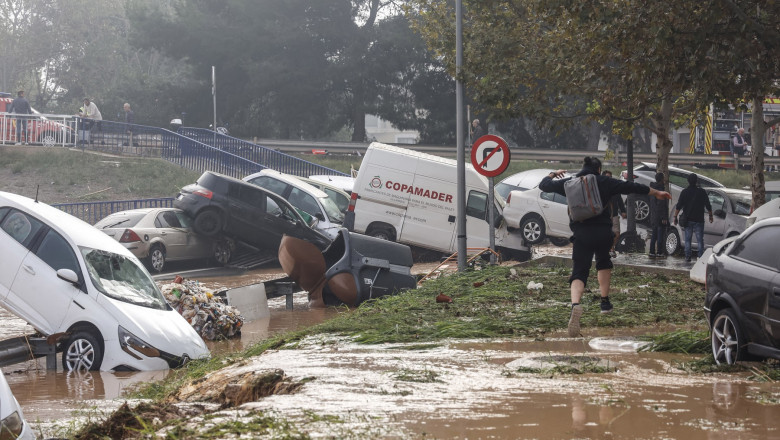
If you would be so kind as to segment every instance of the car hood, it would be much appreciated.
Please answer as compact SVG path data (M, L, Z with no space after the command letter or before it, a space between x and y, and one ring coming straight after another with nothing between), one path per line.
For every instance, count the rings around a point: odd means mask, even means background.
M101 295L101 299L110 303L114 310L110 311L115 315L117 323L131 333L157 349L176 356L186 354L193 359L208 357L210 353L203 340L188 322L176 310L157 310L126 303ZM113 339L118 337L116 332L106 336L106 339Z

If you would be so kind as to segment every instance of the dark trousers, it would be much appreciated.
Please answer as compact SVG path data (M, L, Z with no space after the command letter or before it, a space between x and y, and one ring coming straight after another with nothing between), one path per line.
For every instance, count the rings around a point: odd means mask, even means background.
M587 281L594 256L595 255L597 270L609 269L614 268L609 254L613 242L614 236L610 225L592 225L578 230L574 235L572 256L573 264L572 274L569 280L570 283L575 280L580 280L587 285Z
M652 231L650 245L649 254L656 254L660 255L665 253L665 248L664 244L665 238L665 226L661 225L652 227Z

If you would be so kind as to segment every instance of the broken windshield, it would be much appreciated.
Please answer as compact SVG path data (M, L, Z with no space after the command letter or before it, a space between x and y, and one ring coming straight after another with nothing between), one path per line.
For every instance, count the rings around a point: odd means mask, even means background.
M92 283L98 290L107 296L116 300L154 309L165 310L170 308L161 293L147 272L133 259L111 252L88 248L81 248Z

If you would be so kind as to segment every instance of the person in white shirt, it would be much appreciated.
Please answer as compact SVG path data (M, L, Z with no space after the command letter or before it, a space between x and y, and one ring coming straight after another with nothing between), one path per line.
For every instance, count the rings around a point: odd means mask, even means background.
M84 98L83 101L84 105L79 113L79 116L88 120L84 122L84 130L91 130L93 125L97 121L102 120L102 115L97 107L94 102L91 102L89 98Z

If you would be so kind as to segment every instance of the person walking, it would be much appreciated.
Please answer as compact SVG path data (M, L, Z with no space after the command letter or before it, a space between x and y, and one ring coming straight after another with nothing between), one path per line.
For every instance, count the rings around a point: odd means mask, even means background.
M601 313L611 312L613 308L609 298L612 264L609 252L613 241L612 220L610 210L604 209L600 214L581 221L570 221L570 227L573 233L572 272L569 278L571 301L571 311L568 326L569 337L577 337L580 333L580 319L584 311L580 302L585 289L593 259L595 254L597 275L601 297ZM647 194L658 199L671 199L671 195L664 191L659 191L642 184L620 180L601 175L601 161L594 157L585 157L582 169L576 175L577 177L592 174L596 175L599 195L602 201L609 200L616 194ZM543 191L565 195L564 183L572 178L553 180L563 176L567 170L555 170L542 179L538 187Z
M479 120L478 119L474 119L472 123L472 126L470 134L471 138L470 139L472 145L478 139L485 134L484 133L484 132Z
M746 138L744 135L744 128L740 127L737 132L732 138L730 146L732 155L735 160L735 165L737 169L739 169L740 163L740 157L745 154L745 152L749 146Z
M666 227L668 223L669 210L667 200L652 199L650 205L650 224L652 233L651 237L649 255L650 258L666 258L664 242ZM661 192L665 190L664 181L665 175L659 171L655 176L655 181L648 186Z
M677 203L674 215L674 224L678 226L678 214L682 210L686 219L681 226L685 229L685 262L691 262L691 248L692 234L696 234L698 258L702 257L704 250L703 232L704 230L704 210L707 210L709 217L709 222L713 223L713 214L711 205L709 199L705 190L697 186L698 178L696 174L692 173L687 178L689 185L681 193Z
M8 110L8 113L14 113L26 116L16 117L16 145L22 145L22 133L25 139L24 144L29 145L29 134L27 130L27 115L32 114L31 106L24 96L24 89L17 92L17 98L13 99L11 106Z
M610 257L615 259L617 255L615 249L620 237L621 232L620 217L624 219L627 217L626 208L621 195L619 194L614 194L609 201L609 206L612 222L612 229L614 237L610 251ZM610 170L606 170L601 174L611 178L612 174Z

